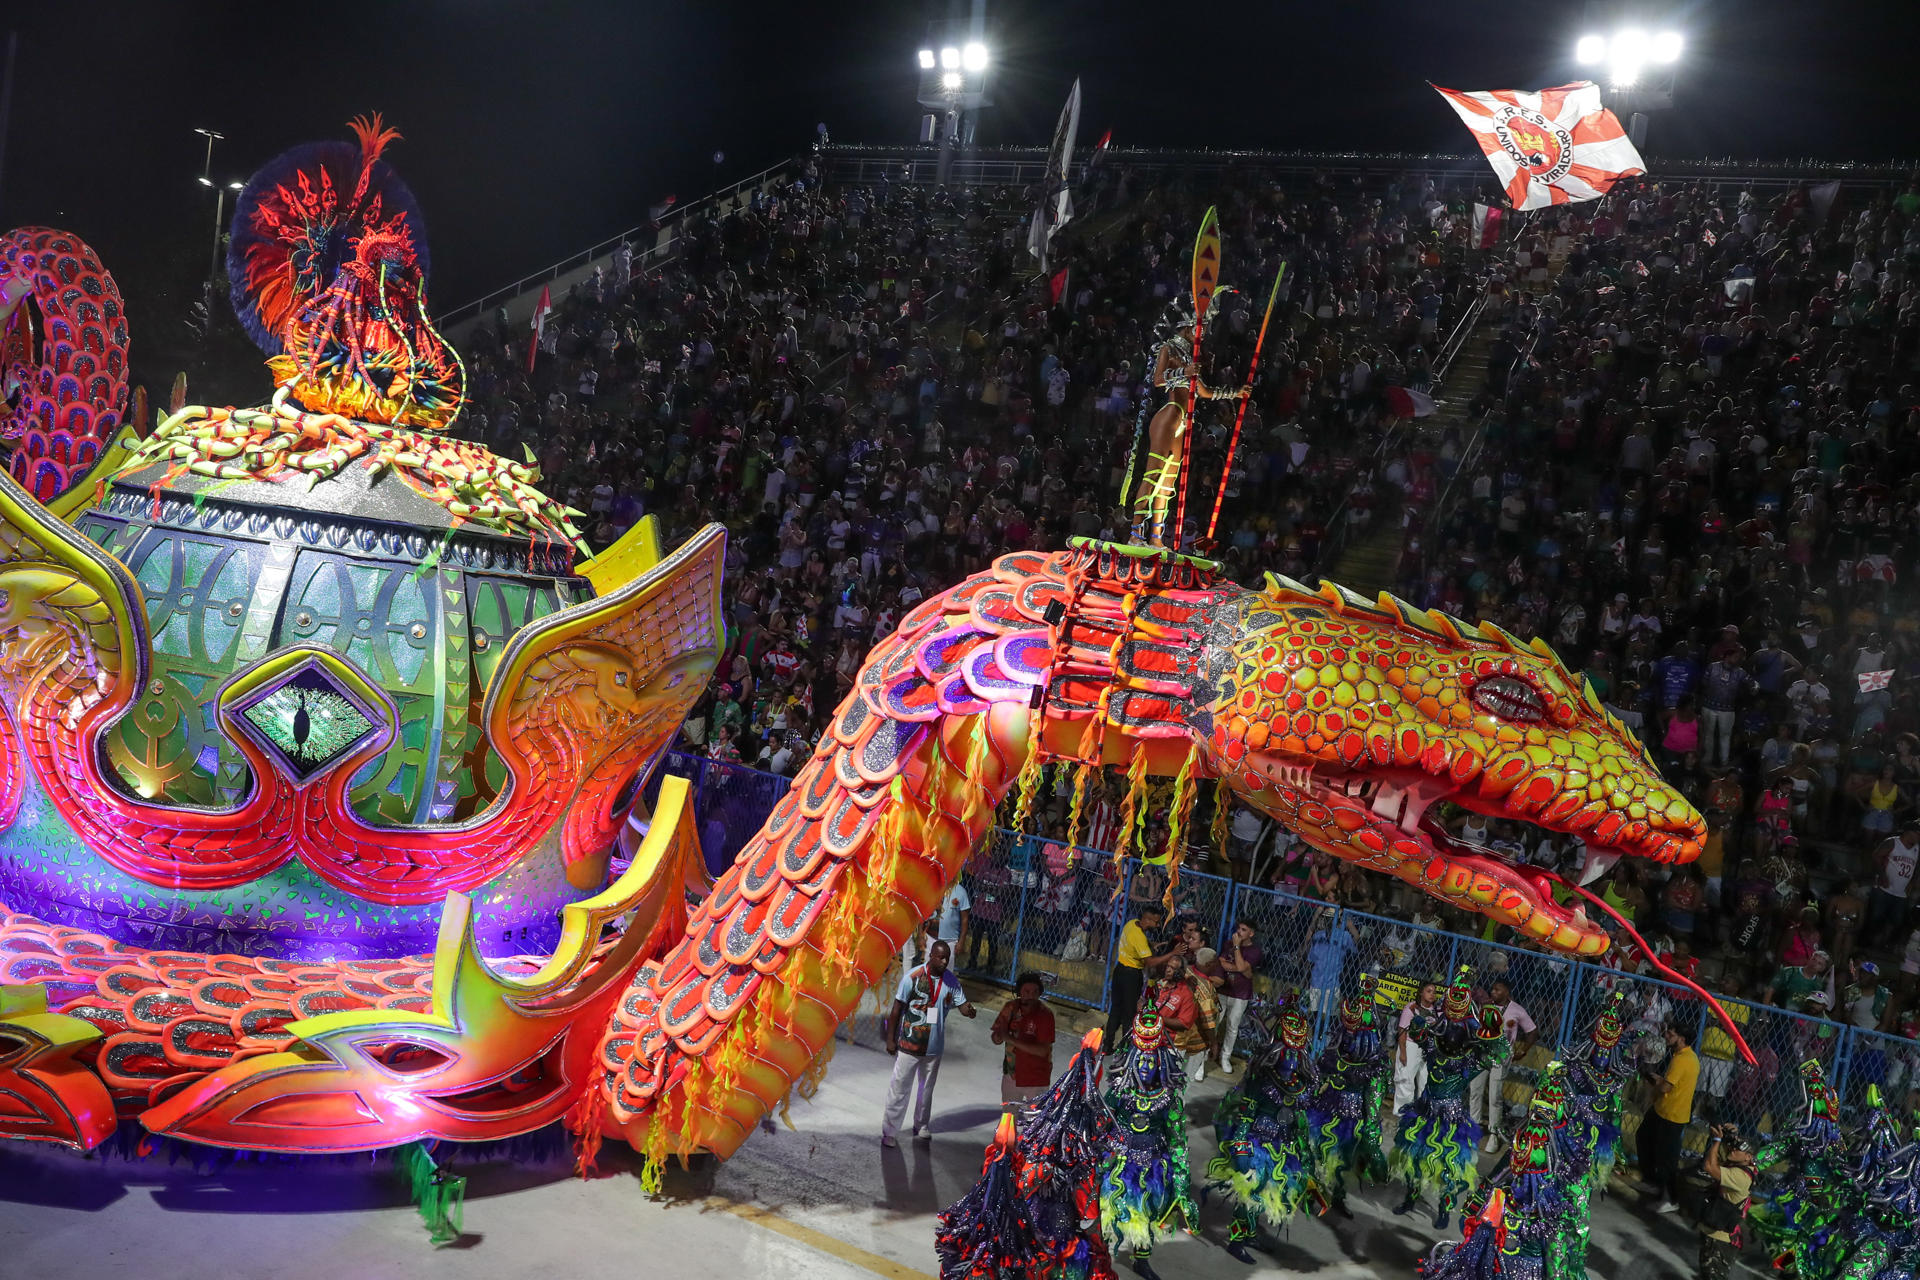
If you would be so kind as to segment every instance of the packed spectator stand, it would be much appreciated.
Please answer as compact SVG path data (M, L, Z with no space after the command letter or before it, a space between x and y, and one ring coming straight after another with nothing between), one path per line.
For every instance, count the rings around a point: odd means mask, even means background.
M1207 204L1220 207L1228 293L1211 331L1209 366L1224 378L1244 370L1265 291L1283 260L1287 272L1212 554L1248 584L1265 572L1333 575L1340 546L1385 535L1394 549L1381 580L1350 582L1550 643L1643 738L1711 824L1706 857L1671 871L1624 860L1605 874L1604 892L1670 959L1716 991L1909 1038L1920 1031L1920 939L1910 907L1920 843L1920 625L1908 600L1920 409L1912 384L1920 299L1920 195L1910 183L1848 182L1839 190L1704 177L1622 187L1604 201L1517 220L1490 250L1466 245L1474 179L1233 170L1149 181L1116 164L1092 175L1043 275L1023 249L1034 188L827 181L816 157L789 183L720 218L689 217L674 257L638 276L616 263L557 301L530 376L525 328L483 323L469 341L474 400L462 430L505 452L534 451L551 491L588 515L589 541L603 546L650 512L670 544L709 519L729 525L730 652L711 693L685 725L683 750L784 775L799 765L875 639L914 603L1010 550L1127 532L1118 500L1161 312L1184 291L1192 232ZM1245 813L1208 822L1203 803L1189 865L1368 912L1480 934L1479 922L1301 846ZM1580 843L1461 813L1452 825L1510 856L1577 873ZM1226 413L1201 417L1193 484L1211 503L1231 424ZM1432 419L1396 418L1396 386L1433 392L1442 407ZM1446 377L1445 351L1472 337L1488 373ZM1094 795L1076 836L1097 849L1115 797ZM1065 794L1037 807L1038 835L1069 836Z

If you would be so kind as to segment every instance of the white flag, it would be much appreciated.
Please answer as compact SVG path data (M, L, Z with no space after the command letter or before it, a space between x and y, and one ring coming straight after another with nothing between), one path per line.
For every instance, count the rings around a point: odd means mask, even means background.
M1072 204L1067 182L1080 111L1081 95L1080 81L1076 78L1059 118L1049 149L1041 199L1029 226L1028 251L1038 260L1042 272L1047 269L1047 250L1054 232L1072 217Z

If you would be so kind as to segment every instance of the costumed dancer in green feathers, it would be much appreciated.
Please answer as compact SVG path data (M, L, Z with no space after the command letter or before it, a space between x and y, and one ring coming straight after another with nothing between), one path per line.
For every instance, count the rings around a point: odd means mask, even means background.
M1620 1045L1624 1028L1622 995L1617 992L1609 997L1584 1043L1570 1050L1566 1060L1549 1067L1561 1077L1556 1086L1564 1090L1563 1116L1558 1128L1563 1166L1568 1169L1568 1192L1575 1229L1569 1242L1568 1275L1583 1278L1590 1233L1592 1197L1606 1190L1618 1149L1626 1088L1636 1073L1630 1054Z
M1469 987L1470 970L1464 965L1456 976L1436 1017L1416 1017L1407 1031L1426 1057L1429 1082L1417 1098L1401 1111L1389 1168L1406 1182L1406 1199L1394 1212L1410 1214L1424 1193L1435 1199L1434 1226L1445 1231L1454 1207L1478 1184L1477 1156L1483 1128L1473 1119L1465 1097L1470 1080L1510 1056L1511 1046L1501 1024L1503 1010L1493 1005L1476 1009Z
M1345 1201L1347 1175L1383 1183L1389 1176L1387 1159L1383 1151L1380 1114L1391 1079L1387 1038L1383 1035L1376 998L1377 982L1372 974L1361 974L1357 995L1342 1001L1340 1030L1323 1052L1320 1067L1321 1086L1309 1111L1309 1124L1315 1140L1316 1178L1335 1211L1346 1217L1353 1216Z
M1290 998L1273 1013L1270 1040L1257 1052L1243 1080L1225 1094L1219 1106L1216 1131L1219 1154L1208 1164L1208 1186L1227 1188L1236 1208L1229 1230L1227 1250L1233 1258L1249 1265L1256 1261L1246 1245L1257 1238L1261 1222L1278 1231L1318 1191L1313 1181L1312 1142L1306 1114L1318 1082L1312 1056L1311 1027Z
M1556 1091L1536 1092L1527 1118L1513 1136L1509 1158L1491 1178L1482 1204L1471 1205L1464 1216L1467 1224L1487 1218L1489 1209L1496 1211L1501 1227L1496 1248L1477 1251L1459 1246L1437 1245L1419 1271L1426 1280L1577 1280L1565 1269L1566 1241L1571 1229L1564 1171L1557 1163L1556 1118L1563 1099Z
M1913 1280L1920 1267L1920 1146L1909 1141L1885 1106L1876 1086L1869 1086L1869 1117L1857 1141L1847 1196L1850 1204L1829 1245L1830 1266L1827 1273L1834 1280ZM1724 1280L1725 1270L1705 1280Z
M1605 1189L1618 1153L1626 1089L1638 1073L1632 1053L1621 1044L1626 1022L1623 1016L1624 996L1618 991L1610 995L1583 1043L1570 1050L1564 1061L1569 1102L1577 1119L1592 1128L1592 1166L1597 1189Z
M1807 1104L1804 1119L1796 1128L1776 1136L1756 1153L1756 1169L1764 1173L1785 1163L1785 1172L1763 1193L1757 1196L1750 1216L1774 1259L1776 1267L1806 1278L1820 1275L1825 1250L1835 1230L1841 1209L1841 1187L1850 1176L1844 1139L1839 1126L1839 1101L1825 1081L1822 1063L1810 1058L1799 1067Z
M1182 1055L1172 1046L1170 1034L1156 1013L1144 1011L1139 1014L1105 1099L1115 1122L1114 1145L1106 1160L1099 1197L1102 1226L1114 1250L1131 1250L1134 1270L1143 1280L1159 1280L1149 1261L1154 1244L1182 1227L1191 1232L1198 1223L1198 1211L1191 1194L1186 1141L1186 1116L1182 1092L1186 1079Z

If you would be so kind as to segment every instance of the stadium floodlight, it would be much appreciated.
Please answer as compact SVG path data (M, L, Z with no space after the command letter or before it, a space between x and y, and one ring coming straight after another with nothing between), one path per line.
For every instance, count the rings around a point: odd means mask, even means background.
M213 188L216 184L208 176L201 176L196 180L202 185L209 188Z
M1640 28L1626 27L1609 36L1591 34L1580 37L1575 48L1576 61L1585 65L1605 64L1609 81L1613 87L1621 89L1633 88L1641 79L1644 70L1651 65L1675 63L1680 59L1684 38L1676 31L1664 31L1651 36Z
M234 191L240 191L244 189L245 183L237 180L228 183L228 189Z
M961 51L955 46L946 46L940 50L940 66L946 70L958 70L961 64Z
M963 87L964 81L963 75L955 70L943 74L941 83L943 88L952 92L957 92Z
M936 65L936 55L932 49L924 48L918 52L918 65L923 70L933 70Z
M984 71L988 62L988 50L984 44L977 42L970 42L962 49L962 62L966 71L976 73Z

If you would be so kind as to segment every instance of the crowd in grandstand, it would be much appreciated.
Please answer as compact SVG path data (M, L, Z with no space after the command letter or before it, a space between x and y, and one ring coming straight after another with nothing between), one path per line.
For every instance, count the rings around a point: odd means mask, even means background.
M1161 313L1184 292L1192 230L1207 203L1219 204L1229 285L1208 341L1215 370L1243 370L1267 282L1288 265L1213 553L1239 578L1326 571L1330 523L1359 538L1392 521L1405 532L1394 581L1406 599L1547 640L1654 749L1670 779L1709 817L1706 857L1670 872L1625 858L1605 878L1605 896L1709 987L1867 1027L1919 1032L1920 935L1910 918L1920 840L1920 628L1900 572L1919 511L1920 406L1910 381L1920 323L1920 194L1667 184L1541 215L1493 250L1467 250L1463 194L1419 179L1156 181L1130 199L1121 184L1055 240L1049 274L1023 255L1032 192L883 183L836 189L812 169L724 217L692 220L672 261L641 276L617 261L561 300L530 376L524 335L498 323L475 338L469 431L505 453L526 444L600 546L651 512L669 543L710 519L729 525L730 648L714 687L684 728L687 749L783 773L797 768L870 647L905 610L1009 550L1128 532L1118 501ZM1242 810L1214 867L1332 902L1478 932L1478 923L1310 850ZM1450 379L1440 428L1393 418L1392 387L1428 388L1442 341L1479 298L1493 339L1486 386ZM1517 858L1577 872L1580 842L1462 814L1463 834ZM1211 500L1230 422L1225 413L1200 422L1192 483ZM1098 848L1113 798L1094 794L1079 839ZM1065 796L1036 814L1053 838L1068 835Z

